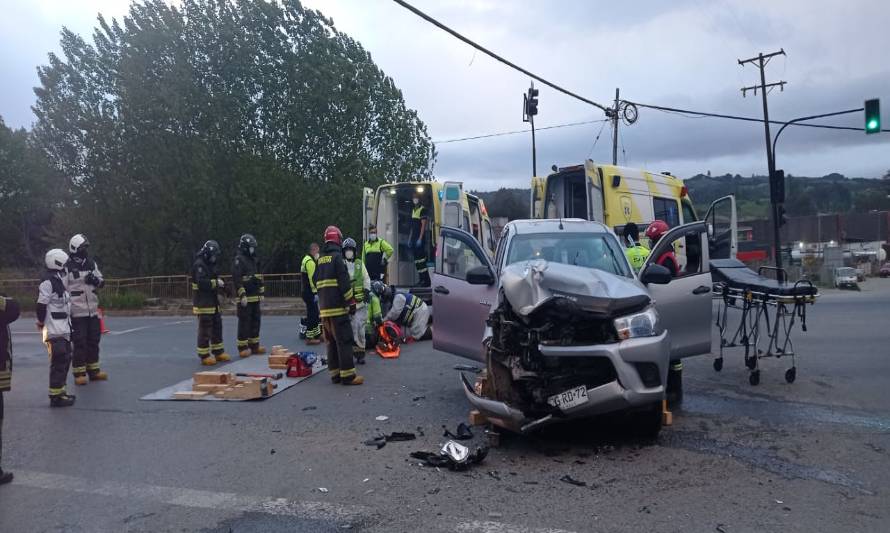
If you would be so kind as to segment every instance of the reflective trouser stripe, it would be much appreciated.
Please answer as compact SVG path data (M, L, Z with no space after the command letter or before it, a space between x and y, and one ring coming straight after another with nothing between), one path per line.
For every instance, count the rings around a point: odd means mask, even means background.
M201 307L193 306L193 314L197 315L206 314L215 314L217 311L217 307Z
M88 367L84 366L80 366L82 367L72 367L72 373L76 376L82 375L86 373Z
M245 347L248 345L248 341L246 340L238 339L236 344L239 348L244 347Z
M210 349L213 350L220 350L224 349L224 343L215 343L210 345Z
M338 287L338 281L335 279L324 279L322 280L317 280L315 284L316 289L327 288L334 288Z
M59 396L65 394L66 390L65 386L57 388L50 387L49 390L49 395L52 396Z
M197 349L197 354L203 358L204 357L208 356L210 353L210 348L208 347L205 348L199 347Z
M254 345L259 343L259 337L254 337L256 338L249 338L247 342Z
M88 363L85 368L89 371L95 371L100 369L100 364L98 363Z
M426 258L422 258L420 259L415 260L415 267L418 273L428 272L427 262Z
M344 370L339 371L339 376L342 378L347 378L352 377L356 375L356 371L353 367L352 369Z
M339 370L337 369L330 369L329 372L332 377L339 377Z
M321 326L319 325L314 328L310 329L307 329L307 330L305 334L307 338L312 339L319 337L321 334Z
M237 293L239 297L242 296L246 295L246 289L242 286L241 288L240 286Z
M320 317L324 318L328 318L332 317L341 316L348 314L348 309L344 307L342 308L338 308L324 309L319 312Z
M251 303L255 303L260 301L262 297L260 296L248 296L247 298L247 302Z
M670 368L674 371L682 371L683 369L683 365L682 361L674 361L676 362L672 362Z

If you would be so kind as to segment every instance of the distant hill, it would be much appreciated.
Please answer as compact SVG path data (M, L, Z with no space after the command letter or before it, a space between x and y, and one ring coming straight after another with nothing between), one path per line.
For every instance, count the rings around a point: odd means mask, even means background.
M890 210L890 170L883 179L851 178L835 173L820 177L786 176L786 211L788 216L800 216L829 213L866 212L876 210ZM723 196L735 193L740 219L769 218L769 184L766 176L743 177L739 175L710 176L699 174L685 180L697 212L704 214L711 202ZM530 189L503 188L496 191L471 191L484 201L491 216L504 216L511 220L529 217Z

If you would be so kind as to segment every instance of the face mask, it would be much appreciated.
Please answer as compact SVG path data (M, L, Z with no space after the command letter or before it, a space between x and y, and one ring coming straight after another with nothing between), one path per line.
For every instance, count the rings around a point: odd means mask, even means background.
M320 254L319 253L315 253L312 255L315 260L317 260L319 258Z
M419 199L414 197L412 201L414 205L418 205L419 203Z
M354 252L351 250L346 250L344 254L346 259L348 260L352 260L354 257Z
M370 233L369 235L369 239L370 241L374 241L377 240L377 234L375 233Z

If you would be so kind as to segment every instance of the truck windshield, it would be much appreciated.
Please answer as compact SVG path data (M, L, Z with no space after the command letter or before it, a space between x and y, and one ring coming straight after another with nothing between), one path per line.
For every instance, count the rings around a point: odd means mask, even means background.
M506 262L504 266L523 261L538 259L596 269L626 277L633 277L618 242L612 235L605 233L542 233L536 234L517 235L511 240Z

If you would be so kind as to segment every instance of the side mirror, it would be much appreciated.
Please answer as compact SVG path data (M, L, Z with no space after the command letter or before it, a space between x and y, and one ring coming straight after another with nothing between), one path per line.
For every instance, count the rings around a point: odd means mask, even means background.
M661 265L652 263L644 268L640 275L640 281L644 284L668 284L673 279L669 269Z
M493 285L495 281L494 275L487 266L482 265L471 268L466 274L466 281L472 285Z

